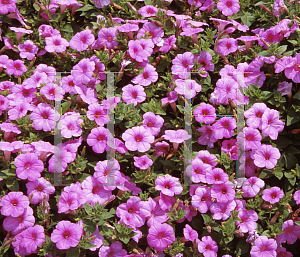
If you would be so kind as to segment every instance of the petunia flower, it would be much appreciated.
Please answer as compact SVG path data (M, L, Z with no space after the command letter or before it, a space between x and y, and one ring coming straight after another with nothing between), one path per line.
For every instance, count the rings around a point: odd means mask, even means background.
M199 106L194 109L193 113L195 116L195 120L200 123L210 124L215 122L216 118L216 111L214 107L212 105L202 102Z
M166 53L169 52L169 51L176 42L176 38L175 35L173 35L163 41L163 45L160 47L159 51Z
M155 7L151 5L148 5L141 7L138 12L139 12L140 15L144 17L156 17L156 13L158 12L158 8Z
M38 52L38 48L31 40L27 40L22 44L18 45L18 49L20 52L20 56L21 58L25 58L29 60L31 60L36 56L34 55Z
M37 130L51 131L51 130L55 128L57 117L60 117L56 115L55 116L55 111L53 107L50 105L43 103L39 103L41 104L38 104L36 109L34 109L30 116L30 119L33 120L33 128Z
M11 30L17 33L17 41L19 41L20 40L22 35L25 34L32 34L33 32L32 30L28 30L21 27L9 27L10 29Z
M0 0L0 14L4 14L5 15L11 12L14 12L16 10L16 6L17 0Z
M294 193L293 197L296 202L296 204L300 204L300 190L298 190Z
M237 137L237 141L239 145L239 147L244 148L245 151L251 150L255 150L259 148L261 146L261 142L262 138L260 132L256 129L254 129L250 127L245 127L242 132L239 133Z
M168 196L174 196L174 194L179 194L182 192L183 188L180 183L179 180L179 178L173 177L170 175L168 174L163 177L164 176L159 176L155 181L155 189L160 191L164 194Z
M189 140L192 136L188 134L188 132L184 129L180 129L178 130L165 130L165 134L162 136L164 139L169 141L173 143L173 145L175 152L178 148L178 145L186 140Z
M251 108L246 111L245 112L244 114L247 119L247 121L246 122L249 127L262 129L262 117L267 107L264 103L255 103Z
M156 82L158 78L158 74L153 66L149 64L147 64L144 69L142 74L141 74L137 76L133 79L132 78L131 82L142 86L148 86L152 84L150 83Z
M227 220L231 215L231 211L233 211L236 207L237 205L235 200L233 200L223 203L214 203L210 206L210 210L213 214L213 219L220 220Z
M206 183L209 184L221 184L227 182L229 180L229 176L220 168L215 168L207 171L205 175L206 179Z
M82 231L79 225L72 223L71 222L66 220L62 220L56 225L56 229L54 229L51 235L51 242L56 243L56 247L61 250L69 249L71 247L75 247L77 246L82 235Z
M8 216L17 217L23 214L24 210L29 206L29 200L27 196L23 195L23 192L18 192L10 192L6 195L4 195L1 199L0 206L2 206L1 210L1 214L5 216Z
M193 207L198 208L198 211L201 213L206 213L209 209L212 203L211 198L211 188L207 188L206 186L198 186L196 190L195 191L194 195L192 195L192 198L191 203Z
M88 83L91 80L93 75L93 71L95 70L95 62L92 61L86 58L81 60L72 68L71 75L72 75L74 79L76 84L80 84L80 83L84 84Z
M199 138L198 139L198 143L202 145L206 145L210 148L213 148L214 146L213 142L214 143L219 139L217 138L216 138L214 133L212 132L214 131L212 127L213 126L207 125L200 128L196 129L197 131L202 132L203 132Z
M147 239L149 246L153 247L158 251L162 251L166 249L168 245L171 245L174 241L175 243L175 237L173 228L169 225L165 223L162 224L158 223L154 223L150 228L147 237Z
M287 220L283 222L282 227L282 231L284 231L284 233L277 235L276 236L276 240L278 244L286 243L287 241L287 244L294 244L300 236L300 227L296 224L295 224L294 220Z
M123 257L127 256L127 252L126 250L122 248L122 243L119 241L115 241L109 246L107 246L103 245L99 250L99 257L108 257L112 256L117 257Z
M193 229L192 228L190 225L186 224L184 229L183 230L184 238L187 240L194 242L195 239L198 239L198 235L197 231L196 231Z
M61 135L66 138L76 137L81 136L82 130L80 126L81 123L83 123L83 119L79 118L81 117L79 113L72 112L68 112L63 115L58 123L58 126L61 130Z
M160 115L156 115L152 112L146 112L143 116L143 127L150 131L153 136L157 136L158 135L160 131L162 126L163 126L164 120Z
M93 44L92 50L93 49L100 49L104 47L102 46L106 46L107 49L114 49L118 44L119 43L115 40L117 39L116 37L118 33L118 31L116 28L112 27L108 28L101 28L99 32L98 33L98 38Z
M264 187L265 183L263 180L254 176L245 180L242 187L243 195L243 197L247 198L250 197L255 197L260 191L260 189Z
M135 156L133 157L134 159L134 165L139 168L143 170L145 170L149 168L153 163L153 161L146 155L144 155L139 157Z
M38 159L37 155L33 153L27 153L23 154L19 154L15 159L15 166L17 167L16 171L17 177L24 180L27 179L30 181L34 181L40 177L41 177L41 173L44 169L44 165L42 161Z
M103 106L99 106L101 105L94 103L96 104L91 104L88 106L88 110L86 114L87 118L90 120L95 120L95 121L99 126L103 126L108 123L110 119L108 115L107 116L107 111Z
M83 30L83 31L76 33L72 38L69 43L71 48L76 50L80 52L83 51L87 50L89 46L93 44L95 40L95 38L91 31L92 30Z
M186 172L189 177L191 177L192 182L194 183L198 183L202 182L203 183L207 183L206 178L206 173L210 171L211 171L212 168L211 165L203 163L202 159L196 158L193 160L192 161L192 168L191 170L187 168L187 172Z
M64 52L69 45L69 42L65 39L59 35L57 36L46 37L45 40L46 45L45 48L46 51L51 53L54 52L59 53Z
M30 182L26 183L28 198L32 193L31 202L33 204L42 203L45 195L46 197L46 201L49 201L49 195L54 193L55 192L55 188L52 186L50 182L43 178L38 178L38 179L32 182Z
M159 43L164 35L164 31L162 28L158 27L152 22L148 22L144 24L142 28L138 31L137 36L138 39L142 38L147 32L149 37L150 35L152 40L153 44L155 44Z
M226 182L221 184L213 184L213 186L211 192L211 196L214 198L216 198L218 203L225 203L235 199L235 191L232 186L232 183L229 181Z
M282 131L284 128L285 123L279 119L279 112L276 110L270 109L266 109L263 115L262 116L262 124L261 128L262 130L262 134L265 136L271 136L269 137L273 140L276 140L278 136L278 133Z
M212 125L213 132L213 136L218 139L226 138L230 138L232 137L234 133L234 129L237 127L235 118L229 117L224 117L222 118Z
M24 64L24 61L20 60L14 60L16 61L10 60L6 65L6 72L8 75L21 76L25 71L26 73L27 69Z
M256 229L257 227L256 221L258 220L258 214L253 210L248 210L248 211L242 208L242 209L239 210L238 216L241 220L241 223L240 221L236 221L235 224L239 227L239 231L243 233L247 233Z
M186 52L183 54L177 54L175 58L172 61L173 66L172 64L171 70L173 75L177 75L182 79L186 79L194 65L193 60L194 62L194 55L190 52Z
M284 196L284 192L278 187L274 186L269 189L264 189L263 192L262 199L266 201L271 203L272 204L279 202L282 197Z
M254 159L254 164L258 167L262 167L260 168L266 167L267 169L271 169L275 167L277 163L277 161L280 157L281 155L278 149L277 148L270 145L268 145L262 144L260 148L259 148L255 151L251 153L251 158Z
M218 44L217 49L218 53L223 54L225 56L231 53L232 53L236 52L238 48L237 41L236 39L232 38L223 38L218 41ZM232 0L227 0L230 1Z
M188 79L182 80L184 79L179 79L175 80L175 82L176 86L175 91L179 94L183 95L186 99L191 99L195 97L197 93L201 92L202 87L200 87L202 86L195 81L195 80Z
M252 247L250 252L251 256L252 257L272 256L277 256L276 250L277 248L278 247L276 242L275 239L268 239L267 236L259 236L254 242L255 245Z
M204 257L217 257L217 253L218 249L217 243L209 236L203 236L201 240L198 241L198 251L203 254Z
M128 150L133 151L145 152L149 150L151 146L150 144L154 142L154 136L147 130L143 127L141 126L137 126L127 130L122 134L122 138L125 142L125 145Z
M240 8L239 1L237 0L220 0L217 4L217 6L218 10L222 11L222 14L226 16L230 16L235 13L239 13L238 12Z
M146 98L146 94L143 87L139 85L135 85L129 84L122 88L123 93L122 96L123 101L127 104L135 103L134 104L135 107L138 103L142 103Z
M161 142L157 142L154 146L154 150L153 154L154 158L156 156L160 156L160 155L164 156L169 153L170 149L170 145L167 142L163 141Z

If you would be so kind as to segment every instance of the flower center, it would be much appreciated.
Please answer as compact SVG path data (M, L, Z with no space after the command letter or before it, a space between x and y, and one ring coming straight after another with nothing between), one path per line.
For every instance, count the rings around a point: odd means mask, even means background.
M207 200L207 197L203 196L201 199L202 203L203 202Z
M188 65L187 61L183 61L182 64L186 69L188 66Z
M134 211L134 209L133 208L129 208L128 211L129 213L133 213Z
M14 206L17 206L18 203L17 200L12 200L11 204Z
M167 185L166 183L165 188L170 189L170 185L168 183Z
M252 141L253 140L253 136L252 135L248 135L246 138L248 139L246 140Z
M223 125L223 127L228 129L229 128L229 124L226 122L224 122Z
M259 118L263 117L261 116L263 115L259 112L255 115Z
M55 46L59 46L60 45L60 41L58 40L56 40L53 42Z
M214 177L216 181L219 181L220 179L220 177L221 176L217 175Z
M268 154L266 154L265 157L266 160L269 160L270 159L270 155Z
M97 111L95 113L95 117L101 117L101 112Z
M15 64L14 68L15 66L15 69L19 70L20 69L20 65L19 64Z
M52 97L55 93L55 90L53 89L52 88L49 92L49 93Z
M162 232L158 234L157 237L158 239L162 239L160 238L164 237L164 232L163 234Z
M47 113L43 113L42 116L44 119L48 119L48 114Z
M26 163L24 167L26 170L29 169L30 165L30 163Z
M143 75L144 79L148 79L149 77L149 75L146 71Z
M43 187L39 185L36 189L38 191L43 191Z
M31 47L30 46L26 46L25 49L27 52L31 52Z
M227 190L226 189L222 189L222 194L226 194L227 192Z
M103 141L105 138L105 136L103 135L99 135L97 139L99 141Z
M207 245L205 249L206 251L210 251L212 249L210 245Z
M132 93L132 97L136 99L137 97L137 92L135 91L133 92Z
M110 36L108 36L107 39L110 43L112 41L112 37Z
M70 233L71 232L68 231L64 232L63 236L66 240L67 239L70 237Z
M198 167L194 172L197 174L201 174L202 173L200 169Z
M152 122L148 122L147 125L147 127L153 127L153 123Z
M231 44L229 43L225 45L227 46L226 47L229 49L231 48Z
M208 110L203 110L202 113L202 115L208 115L209 114Z
M87 40L86 37L84 37L81 39L82 43L86 43Z
M69 81L68 84L70 87L74 87L74 85L73 81Z
M272 199L275 199L277 195L276 193L272 193L271 195Z
M93 195L94 194L98 194L97 193L99 189L99 187L98 186L94 186L92 190Z
M136 135L135 139L136 141L137 142L138 142L142 141L142 136L140 135Z

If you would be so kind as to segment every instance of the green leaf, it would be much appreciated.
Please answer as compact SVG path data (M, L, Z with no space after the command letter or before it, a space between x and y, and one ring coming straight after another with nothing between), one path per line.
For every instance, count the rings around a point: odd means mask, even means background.
M299 100L300 100L300 90L292 97Z
M95 8L93 7L95 6L89 5L84 5L84 6L77 9L77 11L83 11L81 12L87 11Z
M276 177L277 177L280 181L283 176L283 172L278 171L274 171L273 173L275 176Z
M286 50L288 46L287 45L283 45L281 46L277 49L277 53L280 54L286 51Z
M40 7L36 4L34 3L33 5L34 9L38 12L40 9Z
M160 59L159 63L156 69L157 72L162 72L168 65L169 67L170 62L164 59Z
M293 110L289 112L287 117L287 121L286 125L289 126L292 124L293 124L299 121L300 119L300 115Z
M250 247L249 245L250 244L243 240L240 240L237 245L236 248L236 256L239 256L248 252Z
M71 247L73 248L68 249L66 256L67 257L79 257L80 255L80 249L75 247Z
M15 179L10 178L10 179L7 180L6 185L9 190L14 191L19 191L19 184L17 180Z
M84 208L87 214L91 214L93 212L93 208L90 204L86 203L84 204Z
M241 17L242 22L249 27L250 27L255 20L256 18L255 16L248 12L246 12L245 11L244 16Z
M92 248L97 247L97 246L89 242L86 242L82 245L81 245L83 249L88 249Z
M272 53L267 50L263 51L256 55L258 56L269 57L273 56L273 53Z
M61 107L62 115L65 114L70 107L72 102L71 101L67 101L67 102L62 103Z
M300 227L300 221L294 221L294 223Z
M128 243L130 240L131 239L129 235L126 235L123 234L119 235L119 237L120 241L124 242L125 244L129 244Z
M66 24L62 30L66 32L73 32L73 30L71 24L67 23L69 24Z
M83 223L83 226L85 231L88 236L92 234L96 231L96 225L91 220L85 219Z
M294 168L297 162L297 159L294 154L290 153L283 153L283 154L285 161L285 166L287 169L291 169Z

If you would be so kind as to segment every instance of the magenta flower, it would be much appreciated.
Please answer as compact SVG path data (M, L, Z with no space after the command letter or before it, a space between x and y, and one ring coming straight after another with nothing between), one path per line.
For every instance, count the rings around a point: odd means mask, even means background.
M294 196L293 197L296 202L296 204L300 204L300 190L297 190L294 194Z
M272 204L279 202L282 197L284 196L284 192L278 187L274 186L269 189L264 189L263 192L262 199L266 201L271 203Z
M17 0L0 0L0 14L4 14L4 15L9 13L10 12L14 12L16 10L16 6Z
M163 141L161 142L157 142L154 146L154 150L153 154L154 158L156 156L160 156L160 155L164 156L169 153L170 149L170 145L167 142Z
M209 151L205 150L202 150L198 152L196 158L202 159L203 163L209 164L213 167L215 167L217 164L217 158L213 153L212 155Z
M82 130L80 126L81 122L82 124L84 120L79 118L81 117L79 113L70 112L66 112L61 118L59 122L58 121L58 125L61 129L61 135L66 138L76 137L81 136Z
M44 85L40 90L40 93L44 95L48 100L52 101L56 100L57 101L61 101L63 99L63 95L65 94L64 90L56 84L54 83L47 83L45 87Z
M173 35L163 41L163 45L160 47L159 51L166 53L169 52L169 51L176 42L176 38L175 35Z
M89 120L95 120L95 121L99 126L103 126L109 122L109 116L107 115L107 111L104 107L99 105L100 104L94 103L96 104L90 104L88 107L89 110L87 111L86 115Z
M170 175L168 174L163 177L164 176L158 176L158 177L155 181L155 189L160 191L165 195L170 196L174 196L174 194L179 194L183 191L183 187L181 185L179 181L179 178L173 177Z
M28 198L32 193L31 203L33 204L42 203L44 197L46 194L46 201L49 201L49 195L54 193L55 192L55 188L52 186L50 182L43 178L38 178L38 179L32 182L30 182L26 183Z
M183 232L185 239L190 241L194 242L195 239L198 239L198 235L197 230L196 232L193 228L192 230L192 227L187 224L186 223L184 230L183 228Z
M217 257L217 253L218 249L217 243L209 236L204 236L201 241L200 239L198 242L198 251L203 254L204 257Z
M192 161L192 168L190 171L187 167L187 175L192 178L191 179L193 183L198 183L203 182L201 183L206 183L206 176L207 172L211 171L212 168L211 165L203 163L202 159L196 158L193 160Z
M213 148L214 146L214 142L215 142L219 139L217 138L216 138L214 133L212 132L214 131L212 127L213 126L208 125L197 129L196 130L200 132L203 132L199 138L198 139L198 143L202 145L206 145L210 148Z
M27 196L23 195L23 192L9 192L8 194L3 196L1 199L0 206L2 206L1 210L1 214L5 216L8 216L17 217L23 214L24 210L29 206L29 200Z
M223 54L225 56L231 53L232 53L236 52L238 48L237 41L236 39L230 38L223 38L225 39L220 39L218 43L218 48L217 46L218 53ZM229 0L227 1L232 1L230 0Z
M252 257L262 257L270 256L275 257L277 256L276 252L277 246L275 239L269 239L265 236L259 236L254 242L255 246L253 246L250 252L251 256Z
M209 209L212 203L211 198L211 189L204 186L198 186L196 190L195 191L194 195L192 195L192 198L191 203L193 207L198 208L198 211L201 213L206 213Z
M135 103L134 104L135 107L138 103L142 103L146 98L146 94L143 87L139 85L135 85L129 84L122 88L123 93L122 96L123 101L127 104Z
M162 210L157 202L150 197L149 197L148 201L144 202L143 201L143 206L141 207L140 214L141 216L146 218L148 219L147 224L150 228L154 223L162 223L166 222L169 218L166 214L166 211Z
M46 37L45 40L46 45L45 48L46 51L52 53L52 52L61 53L59 52L64 52L69 45L68 41L60 36L59 34L58 36Z
M182 80L184 79L179 79L175 80L176 87L175 90L178 94L185 95L183 96L187 99L191 99L195 97L197 93L199 93L200 92L202 88L195 80L188 79Z
M232 186L232 183L228 181L229 182L227 182L220 184L213 184L213 186L211 192L211 196L214 198L216 198L218 203L225 203L234 199L235 197L235 191Z
M271 169L275 167L277 163L277 161L280 157L281 156L279 150L275 147L270 146L272 145L268 145L262 144L260 148L255 151L251 153L251 158L254 159L254 164L258 167L262 167L260 168L266 167L267 169Z
M92 34L91 30L83 30L83 31L76 33L70 41L69 43L71 48L76 50L80 52L88 49L89 45L91 45L94 43L95 39L94 35Z
M292 83L289 83L285 81L281 82L278 83L279 87L277 90L277 91L281 93L282 96L287 95L289 99L292 97Z
M93 75L93 71L95 70L95 62L92 61L86 58L81 60L80 61L80 62L74 66L71 72L71 76L72 75L74 79L76 84L80 84L80 83L84 84L88 83L91 79Z
M107 144L107 135L108 131L106 128L102 127L96 127L98 128L93 128L87 138L87 143L90 147L91 145L93 150L95 153L102 153L106 150Z
M140 157L135 156L133 157L135 162L134 163L135 166L143 170L145 170L149 168L153 163L153 161L146 155L144 155Z
M248 211L243 208L242 207L239 211L238 216L241 220L241 222L237 221L235 223L238 227L239 225L239 231L243 233L246 233L255 230L257 227L256 221L258 220L258 216L256 212L253 210L248 210Z
M40 177L41 173L44 169L44 165L42 161L37 158L39 157L35 154L26 152L28 153L23 154L19 154L15 159L16 173L18 177L19 178L24 180L27 179L30 181L34 181Z
M11 30L17 33L16 37L18 42L20 40L22 35L25 34L32 34L33 32L32 30L28 30L24 28L20 27L9 27L10 29Z
M290 63L289 62L285 69L285 75L288 79L292 79L293 82L298 83L300 82L300 73L299 69L300 61L300 55L299 53L297 54L296 55L294 59L293 57Z
M191 137L185 129L180 129L178 130L165 130L165 134L162 136L164 139L177 144L182 143L186 140L190 139Z
M146 55L144 50L140 43L140 41L136 40L130 40L128 44L129 50L128 48L128 52L130 56L130 57L138 62L143 62L144 60L148 60L148 55Z
M38 107L34 109L30 116L30 119L33 120L33 128L37 130L51 131L51 130L55 128L56 123L55 120L60 116L57 116L56 117L54 108L50 105L43 103L41 103L36 106Z
M13 235L15 235L21 232L27 228L35 226L34 225L35 221L35 217L33 216L33 212L32 208L28 206L28 207L24 209L24 211L20 216L14 217L10 216L6 217L3 221L3 228L7 231L11 231Z
M111 246L107 246L103 245L99 250L99 257L111 257L109 256L118 257L123 257L127 256L127 252L126 250L122 248L122 243L118 241L116 241L112 243Z
M215 169L211 169L206 172L206 183L209 184L221 184L227 182L229 180L229 176L220 168L213 168Z
M266 109L262 117L262 134L265 136L271 136L269 137L273 140L276 140L278 136L278 132L281 132L284 128L285 123L279 119L279 112L276 110L270 109Z
M155 7L151 5L148 5L141 7L138 12L140 12L138 13L144 17L155 17L157 12L158 12L158 8Z
M267 107L264 103L255 103L251 108L246 111L245 112L244 114L247 119L247 121L246 122L249 127L262 129L262 117Z
M178 77L182 79L186 79L190 71L193 67L194 65L193 60L194 62L194 55L190 52L186 52L183 54L177 54L175 58L172 61L173 67L172 65L171 70L173 75L178 75Z
M156 82L158 79L158 74L153 66L149 64L147 64L144 69L142 74L139 75L134 78L131 82L138 84L142 86L148 86L152 84L150 83Z
M116 211L116 215L127 225L129 225L135 227L139 227L143 226L145 222L145 218L141 216L141 209L143 205L143 203L140 198L136 196L132 196L131 198L127 200L127 202L122 204L117 207ZM129 219L124 219L125 217L124 218L125 213L130 215ZM130 220L130 223L126 222Z
M25 248L27 254L30 254L36 251L38 246L39 248L45 241L45 237L44 228L40 225L35 225L35 226L28 228L21 233L22 235L22 239L20 243L19 247L24 248Z
M216 111L214 107L212 105L202 102L199 106L194 109L193 113L195 116L196 121L200 123L210 124L215 122L216 118Z
M71 247L75 247L77 246L82 235L82 231L79 225L69 222L71 221L62 220L56 225L56 229L52 232L51 237L51 241L55 243L56 243L56 247L61 250L69 249Z
M154 142L154 136L147 130L143 127L141 126L137 126L127 130L122 134L122 138L125 142L125 145L128 150L133 151L145 152L149 150L151 146L150 144Z
M294 244L300 236L300 228L299 226L295 224L293 220L286 220L282 225L282 231L284 231L284 233L277 235L276 234L276 239L277 243L281 244L287 242L287 244Z
M256 129L254 129L250 127L245 127L242 132L239 133L237 138L237 142L238 142L240 146L244 145L245 151L251 150L255 150L259 148L260 148L262 138L260 132Z
M25 71L26 73L27 69L24 64L24 61L20 60L16 60L14 61L10 60L6 65L6 72L8 75L21 76Z
M106 46L108 50L115 48L118 44L117 40L116 42L116 37L118 33L117 29L112 27L108 28L102 28L98 33L98 39L94 42L94 46L93 49L101 48L104 46Z
M152 112L146 112L143 116L143 124L142 126L146 129L150 131L153 136L157 136L158 135L160 131L162 126L163 126L164 120L160 115L156 115Z
M223 117L214 124L212 126L213 132L213 136L218 139L226 138L230 138L232 137L234 133L234 129L237 127L236 123L236 119L231 117Z
M36 56L34 55L38 52L38 48L31 40L27 40L22 44L18 45L18 49L20 52L20 56L21 58L25 58L29 60L31 60Z
M235 13L238 13L239 9L240 9L239 0L220 0L217 4L217 6L218 10L222 11L222 14L226 16L230 16Z
M83 191L81 192L85 195L86 201L87 203L93 206L95 206L95 203L101 204L106 200L112 195L111 190L105 190L102 185L100 185L97 179L93 177L89 176L82 182L82 187Z
M143 38L147 31L149 36L153 37L151 39L153 43L154 44L155 44L159 43L164 35L164 31L162 28L158 27L152 22L148 22L143 25L143 26L138 32L137 37L139 40L142 36Z
M260 191L260 189L264 187L265 183L264 181L259 178L253 176L244 181L244 183L242 187L243 195L243 197L247 198L249 197L253 197L257 195Z
M214 203L210 206L210 210L213 214L213 219L220 220L227 220L231 215L231 211L233 211L236 207L237 205L235 200L234 200L223 203Z
M147 239L149 246L153 247L158 251L162 251L166 249L168 245L170 245L175 241L175 237L173 228L170 225L166 224L154 223L150 228L147 237Z

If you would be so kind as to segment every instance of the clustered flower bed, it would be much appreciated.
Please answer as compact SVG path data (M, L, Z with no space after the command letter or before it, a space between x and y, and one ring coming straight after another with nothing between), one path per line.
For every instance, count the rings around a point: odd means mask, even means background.
M300 56L299 1L218 0L159 1L98 0L94 1L60 0L35 1L29 0L0 0L0 135L1 237L0 256L82 256L117 257L158 256L287 257L299 255L300 223L300 165ZM244 106L245 125L237 120L240 105ZM245 179L236 176L241 171L245 173Z

